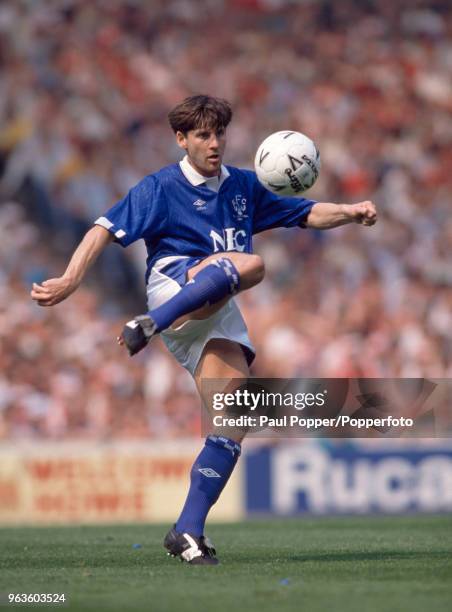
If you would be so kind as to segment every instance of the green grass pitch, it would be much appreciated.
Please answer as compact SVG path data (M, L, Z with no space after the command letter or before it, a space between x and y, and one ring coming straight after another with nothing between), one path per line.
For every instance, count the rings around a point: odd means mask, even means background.
M309 612L326 611L371 612L451 610L452 592L452 516L411 516L272 520L252 521L228 525L212 525L208 531L219 550L221 565L214 567L193 567L166 556L161 543L168 526L132 526L45 528L5 528L0 530L0 610L16 607L5 603L5 593L65 593L68 601L64 610L122 610L239 612L301 610ZM39 605L39 609L57 609L59 605ZM21 609L35 609L32 604L22 604Z

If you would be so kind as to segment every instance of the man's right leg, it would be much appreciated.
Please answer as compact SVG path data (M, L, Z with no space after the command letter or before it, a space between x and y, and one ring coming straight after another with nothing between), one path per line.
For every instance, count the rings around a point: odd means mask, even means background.
M230 477L241 452L241 442L245 434L245 430L230 428L228 429L215 429L207 436L205 445L192 466L190 487L185 504L174 528L167 534L164 544L170 553L194 564L217 564L213 547L205 546L204 527L208 513L219 497ZM205 407L211 406L212 389L206 390L202 384L204 379L234 379L238 385L249 376L249 369L243 352L239 344L228 340L214 339L207 343L195 374L195 380Z

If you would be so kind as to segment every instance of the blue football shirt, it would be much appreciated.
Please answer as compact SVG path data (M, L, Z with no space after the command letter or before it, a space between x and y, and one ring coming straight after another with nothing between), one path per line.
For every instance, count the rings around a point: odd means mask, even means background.
M147 279L155 262L162 258L176 255L200 258L222 251L253 252L252 235L272 228L298 226L302 227L315 201L302 198L280 197L266 190L259 182L254 172L227 166L229 175L221 184L217 193L204 184L194 186L184 174L179 164L173 164L145 177L122 199L95 222L114 234L116 241L125 247L137 240L144 239L147 250Z

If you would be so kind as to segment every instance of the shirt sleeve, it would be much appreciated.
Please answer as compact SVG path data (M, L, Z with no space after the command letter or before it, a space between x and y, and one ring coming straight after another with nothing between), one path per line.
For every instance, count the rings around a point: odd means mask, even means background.
M312 207L317 201L313 200L295 197L284 197L278 196L263 187L255 177L254 192L254 200L253 235L269 229L281 227L295 227L293 226L305 227L306 220Z
M116 242L125 247L139 239L152 240L158 237L164 226L167 216L167 203L161 186L154 176L148 176L131 189L125 197L114 205L102 216L97 219L94 223L103 227L113 234Z

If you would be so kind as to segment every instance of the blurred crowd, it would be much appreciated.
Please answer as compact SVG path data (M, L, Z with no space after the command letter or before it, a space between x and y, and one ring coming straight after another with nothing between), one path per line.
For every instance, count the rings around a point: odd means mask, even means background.
M139 244L123 252L115 244L82 288L64 303L51 309L37 307L28 297L31 283L61 273L74 246L92 222L143 176L181 158L166 119L167 111L185 96L201 92L228 98L236 112L228 132L227 164L250 168L259 142L274 130L291 129L305 132L317 142L323 159L320 179L309 195L315 199L343 203L373 198L379 210L379 223L374 227L349 226L330 231L278 230L256 237L255 246L267 264L266 281L238 298L258 352L252 374L269 377L452 377L452 219L450 212L452 189L452 12L448 0L344 0L336 3L331 0L17 0L0 6L0 439L90 437L98 439L192 436L199 433L200 406L190 377L157 342L131 361L113 341L126 318L144 309L143 250ZM125 294L134 296L133 308L125 300Z

